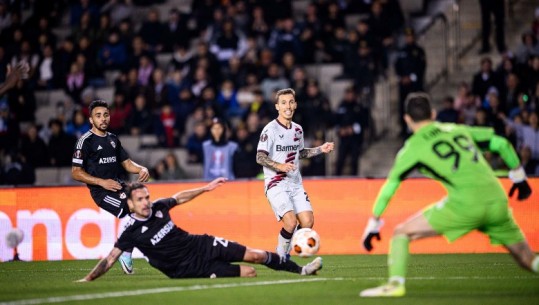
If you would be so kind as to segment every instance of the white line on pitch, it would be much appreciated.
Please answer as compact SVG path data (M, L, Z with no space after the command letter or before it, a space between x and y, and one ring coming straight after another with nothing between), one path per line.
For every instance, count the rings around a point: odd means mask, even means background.
M327 281L340 281L345 279L343 278L310 278L308 279L285 280L236 283L205 285L197 285L182 287L168 287L148 289L129 291L122 291L102 293L76 295L68 296L51 297L45 298L20 300L7 302L0 302L0 305L32 305L39 304L58 303L72 301L79 301L100 299L111 298L152 294L174 292L190 291L214 289L233 288L241 287L260 286L275 285L301 283Z

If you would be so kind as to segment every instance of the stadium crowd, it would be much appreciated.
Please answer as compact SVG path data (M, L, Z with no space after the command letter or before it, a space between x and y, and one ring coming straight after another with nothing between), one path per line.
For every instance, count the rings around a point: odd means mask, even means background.
M215 116L225 121L229 140L237 143L234 172L236 178L255 177L261 170L255 161L256 147L262 126L277 116L271 95L278 89L290 87L296 91L299 106L293 120L304 127L306 144L314 146L324 142L327 129L335 128L340 141L335 173L356 175L363 142L370 127L370 109L375 83L392 63L405 90L421 90L426 63L418 58L412 66L409 60L399 64L399 57L415 56L421 48L413 41L399 49L398 38L402 31L413 38L413 32L403 31L405 20L398 0L354 1L311 1L301 17L293 15L291 0L266 1L256 0L215 0L193 1L188 12L173 8L163 17L155 6L159 1L131 0L86 0L12 1L0 0L0 82L4 80L7 67L21 61L30 63L30 77L0 98L0 184L32 184L35 179L34 169L38 167L70 166L72 149L77 138L89 129L87 105L96 97L95 88L113 88L110 131L119 135L156 135L161 147L173 149L180 147L187 149L189 163L203 163L203 142L210 139L209 129ZM456 96L446 99L447 108L440 111L439 119L478 125L490 125L514 141L522 154L530 150L530 173L534 171L539 158L539 141L532 139L538 135L536 110L539 97L538 18L533 22L533 32L523 34L523 46L506 54L497 68L486 57L474 81L464 82ZM315 63L340 63L344 72L339 78L352 79L354 86L347 89L338 107L332 107L328 97L318 82L307 75L306 66ZM56 101L57 114L46 124L36 124L36 92L63 89L70 99ZM156 179L181 179L187 177L177 162L168 157L156 164L149 164ZM304 175L326 175L324 159L312 158L302 171ZM351 26L347 26L345 18L348 14L362 16ZM165 53L171 55L171 60L163 66L156 58ZM54 29L67 29L67 35L61 35ZM353 162L344 162L350 156Z

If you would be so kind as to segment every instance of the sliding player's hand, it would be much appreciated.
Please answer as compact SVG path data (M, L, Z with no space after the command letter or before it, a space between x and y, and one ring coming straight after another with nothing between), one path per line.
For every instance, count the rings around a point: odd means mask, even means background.
M509 192L509 197L512 197L514 193L518 190L517 200L524 200L531 196L532 191L526 179L527 179L524 169L521 167L517 168L509 171L509 178L514 182Z
M381 240L380 234L380 230L384 223L383 220L374 218L375 217L371 217L368 222L366 227L365 228L362 238L362 244L364 248L368 251L371 251L373 248L372 243L372 239L375 238L379 241L380 240Z

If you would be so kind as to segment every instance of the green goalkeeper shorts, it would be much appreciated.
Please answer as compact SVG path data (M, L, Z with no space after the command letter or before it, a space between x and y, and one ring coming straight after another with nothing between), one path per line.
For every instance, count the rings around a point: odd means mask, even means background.
M472 231L477 230L489 236L490 243L494 245L512 245L524 241L525 237L513 218L512 213L505 200L489 204L470 206L464 206L455 204L444 198L443 200L428 207L422 213L434 230L443 235L451 242Z

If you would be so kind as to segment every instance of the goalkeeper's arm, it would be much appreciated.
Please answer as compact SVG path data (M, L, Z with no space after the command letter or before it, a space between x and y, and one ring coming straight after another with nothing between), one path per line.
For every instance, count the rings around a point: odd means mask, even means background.
M91 272L82 279L77 282L84 282L91 281L99 277L107 272L111 268L121 255L123 251L118 248L114 247L107 257L101 259Z
M509 174L509 178L512 180L513 184L509 193L510 198L517 189L518 191L518 199L521 200L527 199L531 194L531 189L527 181L526 173L520 164L520 161L516 152L510 142L506 139L497 135L493 135L489 142L489 150L498 153L510 169Z

